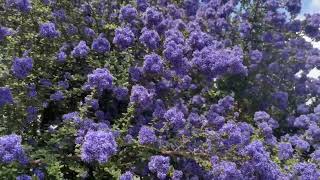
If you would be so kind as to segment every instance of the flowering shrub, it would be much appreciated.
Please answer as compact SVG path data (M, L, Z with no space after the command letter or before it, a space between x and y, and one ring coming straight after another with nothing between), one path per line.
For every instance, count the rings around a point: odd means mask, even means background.
M315 180L320 178L320 80L307 76L311 70L320 66L320 50L315 48L302 37L307 36L316 42L320 40L320 14L306 14L304 21L297 18L301 8L301 0L128 0L5 0L0 2L0 35L0 175L9 179L111 179L131 180L135 178L148 179L208 179L241 180L260 179L264 180L293 179Z

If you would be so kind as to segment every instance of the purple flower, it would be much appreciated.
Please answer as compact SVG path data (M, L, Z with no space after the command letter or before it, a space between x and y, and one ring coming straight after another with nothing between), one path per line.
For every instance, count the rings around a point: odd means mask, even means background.
M100 130L98 131L90 131L85 135L83 145L82 143L81 150L81 159L86 162L92 162L96 161L100 163L100 164L105 163L107 162L109 158L117 152L117 144L114 137L113 133Z
M293 168L294 173L293 171L294 177L295 177L299 179L308 180L315 180L320 178L320 173L319 169L318 169L316 164L310 163L298 162L300 163L295 164Z
M46 79L41 79L39 80L41 85L44 87L51 87L52 86L52 82L50 80Z
M156 155L151 157L149 163L148 162L148 167L151 172L156 173L158 178L161 179L165 179L169 171L170 162L170 158L169 157L165 157L160 155Z
M299 20L293 20L295 21L288 22L287 27L289 31L293 32L297 32L301 31L302 25L301 21Z
M209 125L213 126L216 129L220 129L223 125L225 122L225 118L222 116L221 116L218 114L211 111L209 111L208 115L207 113L207 118Z
M70 120L75 122L78 123L79 123L81 119L80 118L79 112L70 112L72 113L64 114L62 117L63 121L70 121Z
M92 38L96 36L96 34L94 30L88 27L85 27L84 30L84 35L88 38Z
M162 73L164 67L163 62L163 61L160 56L154 53L153 53L149 55L146 55L144 58L143 70L145 73L149 73L160 74Z
M264 5L270 9L273 9L271 10L276 9L278 8L280 4L279 4L278 0L266 0L264 4Z
M17 175L16 180L32 180L32 177L28 175L24 174L22 175L18 176Z
M69 24L66 31L68 32L66 32L68 36L69 34L70 36L74 35L78 33L78 28L72 24Z
M108 69L104 68L97 68L97 69L93 71L93 73L88 75L88 79L86 84L84 85L87 86L91 89L97 88L99 91L103 91L103 90L112 88L113 79L114 79L112 75L111 74Z
M222 161L222 162L213 165L213 168L211 172L214 178L212 179L222 179L226 180L230 179L238 179L240 180L242 176L240 170L238 170L236 164L233 162L226 161Z
M33 121L37 118L38 112L38 108L37 108L33 106L28 106L26 110L27 114L26 121L29 123Z
M174 170L172 180L181 180L183 176L183 172L179 170Z
M317 162L320 162L320 149L319 149L315 151L311 154L312 159Z
M130 5L128 5L121 7L120 12L120 16L119 18L124 21L129 22L133 21L136 18L137 14L137 10L129 4Z
M184 0L183 5L184 8L187 15L187 16L191 16L195 15L200 5L200 1L198 0Z
M133 32L132 32L130 28L126 27L124 28L117 28L115 31L115 36L113 40L113 43L117 46L122 50L126 49L132 45L135 37Z
M243 22L239 25L239 29L238 29L240 33L241 36L243 37L247 37L249 35L250 31L252 28L252 27L251 23L250 23L246 21L244 22Z
M305 33L309 36L313 38L319 36L320 32L319 28L320 26L320 14L318 13L319 14L314 14L310 16L310 15L306 17L306 21L307 23L304 30L305 30Z
M36 169L33 171L35 176L40 180L44 180L45 178L45 173L39 169Z
M64 99L64 93L61 91L56 91L54 94L50 95L50 100L55 101L60 101Z
M294 151L291 144L289 143L280 143L278 148L279 148L278 156L280 160L286 160L292 157Z
M288 94L287 92L279 91L277 92L272 94L272 99L274 103L274 105L281 109L281 110L285 110L288 106Z
M142 43L147 47L153 50L157 49L160 45L160 37L156 30L150 30L146 28L145 27L142 31L142 34L139 39L141 43Z
M254 50L250 52L250 56L251 62L256 64L260 63L263 57L262 51L261 53L259 50Z
M12 71L14 76L19 79L25 79L30 73L33 67L33 59L29 57L24 57L22 58L15 58L11 68Z
M87 46L85 41L80 41L78 45L75 47L74 48L71 53L71 55L75 58L85 59L87 56L90 50L88 46Z
M162 20L163 19L162 14L161 12L157 10L153 7L148 7L144 13L143 16L145 25L148 27L157 26Z
M143 74L142 72L142 68L140 67L130 67L129 71L130 75L132 81L137 82L141 80Z
M10 134L12 135L7 135L0 137L0 162L3 163L8 164L14 161L18 161L22 164L24 164L27 162L27 158L23 148L21 144L22 139L20 138L22 137L15 134Z
M152 144L156 142L157 140L157 138L153 129L147 126L142 126L139 132L138 139L139 139L139 143L143 145L146 144Z
M136 2L138 10L142 11L143 12L148 8L146 7L150 7L149 6L148 0L136 0Z
M103 34L100 34L97 39L94 40L91 47L93 50L101 54L103 54L110 51L110 45L109 41L105 38L104 39Z
M271 161L269 153L266 151L261 141L256 140L244 148L245 154L249 156L251 159L248 163L252 166L250 171L251 171L249 176L264 179L278 179L281 174L280 168L273 162Z
M296 14L300 13L301 7L301 0L289 0L291 1L287 1L286 6L288 11L292 14Z
M40 29L39 32L41 37L48 38L55 38L59 36L60 34L60 32L58 32L54 23L48 22L49 23L44 23L40 25Z
M67 58L67 54L65 52L61 51L58 52L60 53L58 53L56 58L57 62L65 62L66 58Z
M319 114L320 114L320 104L318 104L314 109L314 113Z
M171 108L164 114L164 118L171 123L174 127L178 129L183 127L185 124L186 120L185 120L183 112L178 109L179 108L174 107L172 108Z
M315 123L311 123L309 126L308 131L307 129L307 134L315 141L319 141L320 139L320 127Z
M258 123L261 123L267 121L271 118L269 114L263 111L257 111L259 112L255 112L254 117L254 121Z
M206 119L204 116L201 116L197 113L194 112L190 113L187 119L192 125L196 127L200 127L201 125L205 123Z
M120 100L125 100L127 98L128 94L128 89L125 87L117 87L113 89L113 93L115 96L117 100L122 101Z
M141 108L146 108L152 103L153 95L153 94L148 91L145 87L138 85L134 85L131 91L130 102L136 104Z
M54 10L52 13L52 16L58 21L66 21L67 18L65 9L56 9L58 10Z
M201 51L197 51L193 54L193 58L192 60L196 68L200 70L200 72L201 72L209 77L214 78L220 75L228 74L235 75L233 74L247 75L247 70L246 66L243 65L243 54L241 49L240 48L228 49L218 49L214 46L204 47Z
M133 175L131 171L128 171L126 172L120 176L120 180L133 180Z
M13 99L11 91L8 87L0 87L0 108L7 104L11 104L13 103Z
M183 49L183 45L177 43L173 41L168 41L170 42L166 43L164 48L165 48L163 52L165 58L170 61L173 65L179 66L181 63L183 59L184 55Z
M58 86L63 89L68 89L69 87L69 82L66 80L62 81L60 81L58 82Z
M174 19L180 19L182 16L182 9L178 9L176 5L174 4L171 4L167 5L168 14Z
M161 99L157 99L154 105L154 108L153 117L160 119L163 118L163 114L164 115L166 111L164 103Z
M200 50L204 48L206 46L210 45L212 42L212 37L206 33L205 33L201 31L192 31L187 41L190 46L194 49L196 50Z
M22 12L27 13L31 10L32 7L31 4L30 0L6 0L6 6L10 8L14 8Z
M300 115L302 116L297 117L294 122L294 127L306 129L309 127L310 120L308 116L304 115Z
M31 83L33 84L28 85L27 89L28 87L28 93L27 94L29 98L35 98L37 95L36 87L35 84Z
M0 41L4 40L5 37L11 35L12 33L11 29L4 27L0 26Z
M291 144L295 146L296 149L303 151L308 151L310 147L310 144L306 141L297 136L292 136L294 137L290 137L289 140Z
M297 112L300 114L307 114L309 111L309 106L305 104L299 104L297 107Z

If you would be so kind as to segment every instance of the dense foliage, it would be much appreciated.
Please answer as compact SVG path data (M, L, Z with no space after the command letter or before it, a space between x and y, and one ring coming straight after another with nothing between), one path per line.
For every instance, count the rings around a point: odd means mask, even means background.
M305 20L296 19L302 6L300 0L111 0L0 0L0 176L9 179L113 179L128 180L136 178L145 179L169 179L270 180L287 179L320 180L320 80L308 77L309 70L320 67L320 50L315 48L302 37L307 36L316 41L320 40L320 14L305 15Z

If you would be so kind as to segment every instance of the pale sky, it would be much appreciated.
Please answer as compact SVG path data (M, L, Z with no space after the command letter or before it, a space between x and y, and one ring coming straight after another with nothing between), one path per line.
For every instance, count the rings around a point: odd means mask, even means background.
M320 0L302 0L302 8L301 15L302 15L308 13L310 14L315 13L320 13ZM316 78L320 76L320 71L316 69L313 69L309 74L308 76L311 77ZM314 47L319 48L320 50L320 42L312 42L312 40L310 38L306 37L305 38L307 41L312 43ZM302 18L301 16L299 17Z

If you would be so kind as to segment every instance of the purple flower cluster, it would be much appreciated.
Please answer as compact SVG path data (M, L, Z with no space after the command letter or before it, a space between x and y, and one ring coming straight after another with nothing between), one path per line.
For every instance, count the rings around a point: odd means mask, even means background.
M139 10L144 12L147 8L148 6L149 8L149 5L148 0L136 0L137 5L138 9Z
M113 89L113 94L114 94L116 99L120 101L123 100L125 100L127 98L128 94L129 93L127 88L125 87L117 87Z
M150 92L145 87L138 85L134 85L136 86L133 86L131 91L130 102L131 102L137 105L142 108L147 108L152 102L153 94Z
M160 155L156 155L151 157L149 163L148 162L148 167L151 172L156 173L157 178L161 179L165 179L166 178L169 171L170 162L170 158L169 157L165 157Z
M32 58L28 57L24 57L22 58L15 58L13 61L13 63L11 69L13 73L14 76L19 79L24 79L30 74L33 67L33 63L34 63Z
M320 29L319 31L320 23L320 14L312 14L314 15L307 16L306 23L308 24L305 26L305 30L304 30L307 35L313 38L315 38L320 36Z
M44 23L40 25L40 28L39 33L41 37L48 38L55 38L59 36L61 32L57 31L56 26L54 23L48 22L49 23Z
M172 180L181 180L183 176L183 172L178 170L175 170L173 173L173 175Z
M61 51L57 53L57 57L56 58L57 62L65 62L66 58L67 58L67 54L65 52Z
M301 0L290 0L292 1L287 1L286 6L288 11L293 14L297 14L301 11L302 3L301 5Z
M32 7L31 5L31 1L29 0L6 0L6 6L10 8L14 8L22 12L26 13L30 11Z
M155 134L154 130L149 127L145 126L142 126L139 132L138 139L139 139L139 143L142 144L152 144L156 142L157 140L157 138Z
M3 41L5 37L11 35L12 34L12 30L8 28L0 26L0 41Z
M104 68L98 68L91 73L93 74L89 74L88 77L87 83L84 85L87 87L91 89L92 89L96 88L97 90L102 91L106 89L110 89L112 87L113 77L109 71L108 69Z
M82 143L81 150L81 159L86 162L92 162L96 161L100 163L100 164L105 163L107 162L109 158L117 152L117 148L118 146L115 140L115 139L114 135L110 132L105 132L100 130L98 131L90 131L85 135L83 145Z
M60 101L64 99L64 93L61 91L57 91L51 95L50 96L50 100L55 101Z
M27 158L23 148L21 144L22 139L20 138L22 137L15 134L10 134L12 135L7 135L0 137L0 159L1 163L9 164L15 161L17 161L23 164L27 163Z
M13 97L11 91L8 87L0 87L0 108L7 104L12 104L13 102Z
M75 58L85 59L88 56L90 49L87 45L85 41L80 41L78 45L74 47L74 48L71 53L71 55Z
M120 12L120 16L119 18L124 21L130 22L134 20L136 18L137 14L137 10L131 5L128 5L121 7Z
M156 74L160 74L162 73L164 68L163 61L160 56L154 53L153 54L147 55L144 58L143 71L146 73Z
M171 124L176 128L182 128L184 125L186 121L184 117L184 116L183 112L178 109L179 108L174 107L172 108L171 108L164 114L164 118Z
M32 177L28 175L24 175L26 174L18 176L17 175L16 180L32 180Z
M243 178L241 173L239 169L238 171L236 164L232 162L224 161L221 162L217 164L213 164L213 168L211 172L214 179L239 179L239 180Z
M156 30L143 29L142 32L142 34L139 39L141 43L142 43L147 47L153 50L157 49L160 45L160 37Z
M155 8L153 7L148 7L144 13L144 22L147 27L157 26L161 22L163 18L162 13Z
M110 51L110 44L108 40L104 37L103 38L103 34L100 34L98 38L93 41L91 48L95 51L101 54L103 54Z
M120 180L133 180L133 176L132 172L128 171L126 172L120 176Z
M218 49L214 46L204 47L201 51L196 51L193 56L192 60L196 68L206 75L212 78L214 78L221 75L228 74L240 74L245 75L247 74L247 70L246 66L243 65L243 59L242 50L239 48L227 49Z
M280 160L286 160L292 157L293 155L294 149L293 149L291 144L289 143L283 143L279 144L279 151L278 156Z
M115 31L115 36L113 40L113 43L122 50L129 48L133 43L134 41L135 36L131 29L127 27L123 28L117 28Z

